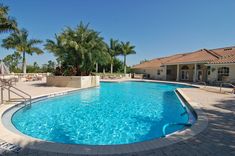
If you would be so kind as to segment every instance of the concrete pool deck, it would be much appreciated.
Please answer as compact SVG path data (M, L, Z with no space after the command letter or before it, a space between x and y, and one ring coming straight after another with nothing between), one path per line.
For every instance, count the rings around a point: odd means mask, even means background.
M206 91L201 89L193 88L184 88L179 91L186 96L186 100L190 101L192 103L199 103L203 110L203 115L208 116L208 126L200 133L196 135L171 145L155 149L153 148L147 152L145 151L132 154L137 156L140 155L148 156L161 155L234 155L235 147L235 134L234 130L235 124L234 114L235 108L235 96L231 94L220 94ZM34 97L43 95L48 94L52 94L56 92L69 91L75 90L73 88L66 88L50 87L44 86L44 82L29 82L22 84L16 84L20 88L25 87L25 91L30 93ZM18 155L23 155L27 156L36 155L66 155L68 154L54 153L46 151L40 151L24 148ZM9 106L13 104L5 104L0 106L0 110L5 109L6 106ZM3 155L16 155L18 154L4 151ZM0 137L0 141L8 140L7 138L11 136L3 136L5 137ZM0 127L0 132L4 132L1 129L3 127ZM124 155L123 153L118 155Z

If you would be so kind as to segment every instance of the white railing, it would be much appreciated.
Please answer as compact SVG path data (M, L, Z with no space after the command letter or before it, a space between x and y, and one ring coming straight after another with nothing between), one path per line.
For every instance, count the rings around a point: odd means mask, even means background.
M177 126L178 125L185 126L189 127L193 125L190 123L169 123L165 124L162 128L162 133L164 138L166 135L166 131L167 127L172 126Z
M31 95L30 95L27 93L13 86L11 82L5 82L1 81L1 87L0 85L1 93L1 102L3 105L4 99L4 89L8 91L8 101L11 101L11 93L13 93L18 96L21 97L24 101L25 106L29 100L30 106L32 102L32 98ZM27 97L27 98L25 97L26 95ZM17 91L14 91L15 90ZM19 92L21 93L18 93Z

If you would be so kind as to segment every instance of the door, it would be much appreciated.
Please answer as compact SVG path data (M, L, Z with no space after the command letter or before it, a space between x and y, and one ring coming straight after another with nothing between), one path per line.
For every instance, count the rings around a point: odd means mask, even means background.
M181 80L189 80L189 70L181 70Z
M203 79L203 71L201 70L197 70L197 81L202 81Z

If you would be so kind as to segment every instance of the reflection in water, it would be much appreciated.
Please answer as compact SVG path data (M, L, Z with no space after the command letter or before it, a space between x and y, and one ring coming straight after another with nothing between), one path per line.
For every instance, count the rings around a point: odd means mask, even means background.
M88 89L81 92L79 96L80 96L81 103L86 104L84 105L88 104L87 105L91 104L95 101L99 100L100 94L100 90L101 89L98 88L94 89L91 91Z

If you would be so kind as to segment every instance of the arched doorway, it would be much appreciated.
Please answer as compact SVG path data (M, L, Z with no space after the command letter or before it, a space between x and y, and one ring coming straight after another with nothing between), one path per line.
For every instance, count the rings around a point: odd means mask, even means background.
M189 79L189 67L186 65L185 65L181 67L181 80L186 81L190 80Z

